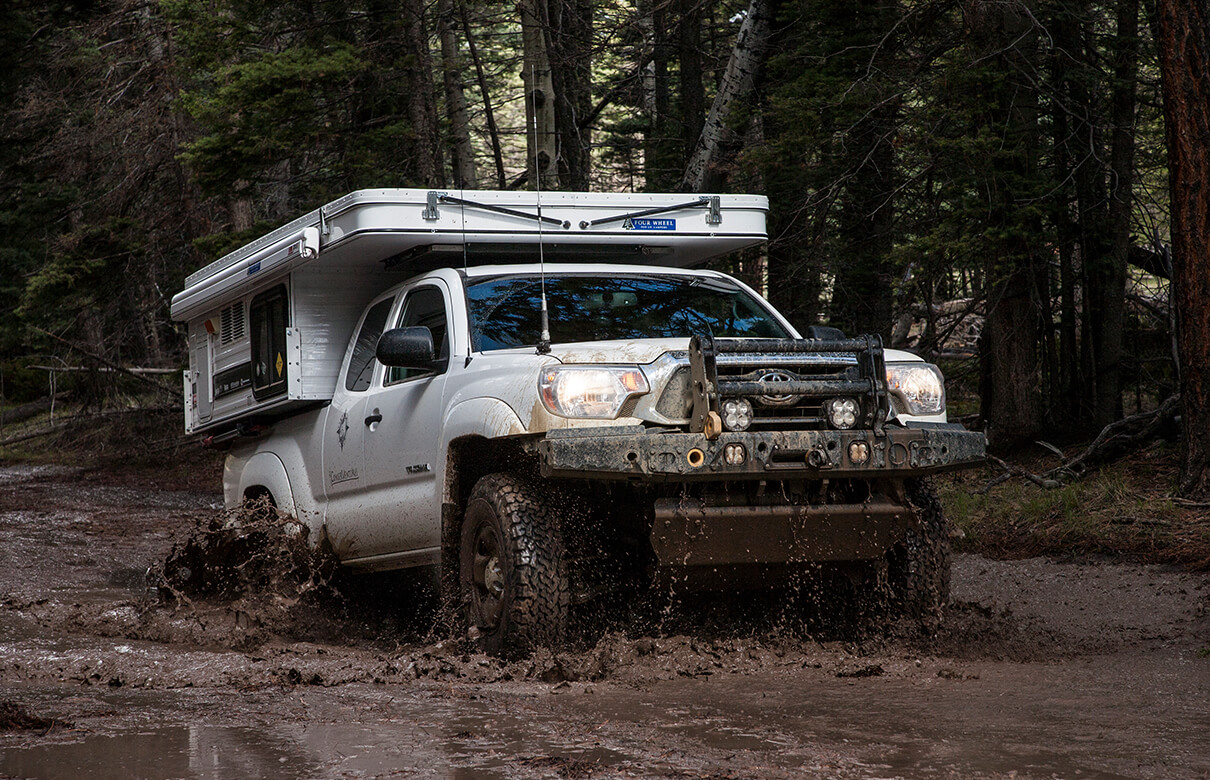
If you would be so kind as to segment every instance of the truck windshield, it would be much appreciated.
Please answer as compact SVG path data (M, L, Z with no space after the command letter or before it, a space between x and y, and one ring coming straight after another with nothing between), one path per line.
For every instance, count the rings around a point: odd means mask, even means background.
M605 277L565 275L546 278L546 292L552 343L562 343L653 338L687 337L700 332L718 337L789 338L789 334L754 297L725 279L682 276ZM510 276L471 281L467 288L472 346L475 351L487 351L538 344L540 328L541 284L539 276Z

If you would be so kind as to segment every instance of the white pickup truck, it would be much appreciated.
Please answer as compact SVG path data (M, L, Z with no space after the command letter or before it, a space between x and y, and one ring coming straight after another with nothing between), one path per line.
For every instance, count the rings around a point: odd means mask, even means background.
M191 366L185 375L186 427L229 449L223 483L228 506L265 494L308 527L313 544L327 543L345 566L366 570L439 565L451 596L462 601L471 632L489 652L519 652L562 640L571 604L655 577L675 577L679 587L770 587L812 564L845 567L888 595L887 604L916 615L936 610L948 596L948 529L935 496L921 477L983 460L984 436L947 422L942 373L913 355L883 348L877 336L849 338L825 328L802 335L751 288L720 272L649 264L663 260L686 266L764 239L764 198L544 193L540 206L533 193L443 193L387 190L355 193L276 231L196 274L174 301L174 315L190 323Z

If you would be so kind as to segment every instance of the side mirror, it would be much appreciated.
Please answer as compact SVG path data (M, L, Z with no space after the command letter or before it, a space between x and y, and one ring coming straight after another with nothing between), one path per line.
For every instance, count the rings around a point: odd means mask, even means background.
M424 369L433 369L436 364L432 334L429 328L422 326L412 326L386 330L380 337L377 343L375 356L383 366L394 367Z

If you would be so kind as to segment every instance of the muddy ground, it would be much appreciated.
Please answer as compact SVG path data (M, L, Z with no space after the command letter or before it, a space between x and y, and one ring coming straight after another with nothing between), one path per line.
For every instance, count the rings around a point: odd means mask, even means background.
M154 475L131 478L53 467L0 466L0 778L616 777L729 778L1210 777L1210 576L1169 569L1100 561L998 561L958 555L954 569L954 600L940 625L922 633L900 625L881 630L833 624L775 602L749 606L686 596L590 619L570 649L509 663L478 655L437 627L416 583L389 577L327 584L314 577L229 601L174 596L157 576L172 546L220 514L211 479L157 484Z

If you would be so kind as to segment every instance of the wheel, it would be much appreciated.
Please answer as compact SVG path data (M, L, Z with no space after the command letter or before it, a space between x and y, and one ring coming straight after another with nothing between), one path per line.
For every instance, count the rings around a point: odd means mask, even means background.
M535 487L513 475L500 473L485 476L475 484L466 507L461 530L459 572L462 597L467 609L469 626L487 653L498 655L525 655L538 647L559 645L565 636L569 607L569 588L560 530L549 506Z
M892 548L888 555L888 586L893 607L906 616L925 621L939 618L942 610L949 600L951 571L950 525L943 512L939 499L931 484L922 480L911 480L906 487L907 496L916 513L919 525L906 533L903 539Z

